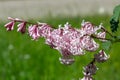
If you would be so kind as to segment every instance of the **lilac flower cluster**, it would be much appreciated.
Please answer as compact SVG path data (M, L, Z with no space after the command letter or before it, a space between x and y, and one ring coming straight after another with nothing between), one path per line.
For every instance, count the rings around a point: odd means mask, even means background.
M106 32L110 34L112 36L109 32L106 31L104 27L103 27L101 23L99 26L96 26L89 22L86 22L82 21L81 26L81 28L77 29L72 27L69 23L67 23L62 27L60 24L57 29L56 29L45 23L40 23L34 24L17 18L13 18L9 17L7 18L11 21L5 25L5 28L9 31L14 30L15 23L20 23L16 26L18 26L17 31L22 33L22 34L28 31L29 36L31 36L33 40L37 40L41 37L44 37L45 39L45 43L52 47L53 48L57 50L61 53L62 57L60 58L59 59L62 64L64 64L68 65L73 63L74 61L74 60L73 56L82 55L86 54L85 53L85 51L95 52L99 47L99 45L95 40L95 39L99 39L97 40L105 42L110 39L106 39ZM104 51L105 50L100 50L99 53L94 55L93 61L89 63L85 68L84 66L84 77L80 80L93 80L92 74L93 76L96 72L98 68L96 67L95 62L102 63L100 62L105 62L109 58Z
M8 31L10 31L14 29L14 26L16 22L19 22L17 31L23 33L25 33L27 29L29 34L32 38L33 40L37 40L41 37L44 37L46 40L46 44L50 45L52 48L56 49L61 53L62 57L63 58L59 58L60 62L63 64L72 64L74 62L74 58L73 60L72 56L77 55L84 55L85 53L85 51L95 51L99 48L99 44L94 40L93 36L99 38L100 38L101 41L105 41L106 32L101 28L105 28L101 25L97 26L94 26L92 23L88 22L84 22L84 20L81 24L81 28L80 29L76 29L71 26L70 24L66 23L63 28L60 24L58 28L59 29L55 29L53 28L49 25L45 23L42 23L32 24L28 22L17 18L13 19L15 18L8 17L9 21L10 20L12 21L8 23L4 26L6 27ZM26 28L27 24L31 24L28 28Z

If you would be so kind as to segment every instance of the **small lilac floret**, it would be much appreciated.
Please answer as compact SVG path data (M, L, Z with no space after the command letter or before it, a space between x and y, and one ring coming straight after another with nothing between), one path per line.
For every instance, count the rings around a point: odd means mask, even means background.
M26 31L26 22L23 22L17 25L18 27L17 31L23 33L27 32Z
M94 55L95 60L98 62L104 62L108 60L110 56L105 53L104 50L100 50L99 53Z
M104 32L101 32L97 33L97 37L102 39L99 39L99 40L104 42L108 40L105 40L106 34L105 30Z
M85 34L90 35L95 33L95 28L94 30L95 26L89 22L82 22L81 26L83 27L81 29L84 35L87 35Z
M38 25L31 25L30 27L29 25L28 31L29 35L34 39L32 40L36 40L40 37Z
M47 38L50 36L53 29L51 26L45 23L39 23L40 26L38 26L39 28L39 33L42 37Z
M6 27L7 31L10 31L14 29L15 21L12 21L10 22L6 24L5 25L5 29Z

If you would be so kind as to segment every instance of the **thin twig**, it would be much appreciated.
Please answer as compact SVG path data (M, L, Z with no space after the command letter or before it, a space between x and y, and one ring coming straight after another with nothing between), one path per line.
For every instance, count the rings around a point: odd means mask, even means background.
M107 30L103 27L100 28L103 30L111 36L112 37L116 37L114 36Z
M93 38L104 40L112 41L112 39L104 38L97 37L93 35L90 36Z

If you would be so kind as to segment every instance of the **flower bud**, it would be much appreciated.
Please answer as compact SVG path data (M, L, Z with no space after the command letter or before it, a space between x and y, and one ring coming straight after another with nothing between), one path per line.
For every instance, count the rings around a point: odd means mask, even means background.
M5 25L5 29L6 27L8 31L10 31L14 29L15 21L12 21L10 22L6 24Z
M88 64L85 68L84 66L84 75L89 75L87 74L91 75L94 75L98 69L94 63L92 63Z
M94 55L95 60L98 62L104 62L109 59L110 56L106 56L108 55L102 50L100 50L99 53Z
M26 29L26 22L23 22L17 25L18 27L17 31L23 33L25 33Z

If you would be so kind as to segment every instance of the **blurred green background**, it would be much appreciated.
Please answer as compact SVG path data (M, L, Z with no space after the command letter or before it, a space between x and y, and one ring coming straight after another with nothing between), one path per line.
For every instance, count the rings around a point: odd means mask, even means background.
M19 33L17 33L16 29L13 31L9 32L8 33L4 27L4 25L6 22L7 21L3 21L1 22L0 23L0 80L78 80L83 77L82 70L83 72L83 66L87 65L92 59L94 54L95 53L86 53L86 55L82 56L76 56L75 59L75 63L69 66L65 65L62 65L59 61L59 57L61 56L59 52L51 48L45 44L44 43L44 39L42 38L37 41L34 41L30 39L32 38L28 36L28 34L23 35ZM110 31L110 26L109 22L110 16L106 15L101 16L99 15L95 15L93 16L82 16L84 17L78 16L75 17L65 16L51 17L49 16L45 18L41 19L31 19L28 21L33 22L39 21L41 22L45 22L55 27L56 27L60 24L64 25L67 22L69 22L73 27L80 28L81 21L84 19L85 21L89 21L95 24L95 25L99 25L102 22L105 27L106 28ZM117 43L112 46L110 53L106 53L109 54L110 54L110 58L107 62L99 64L97 64L97 65L99 69L94 77L97 80L120 80L119 73L120 75L120 65L119 61L120 61L119 55L120 51L119 49L120 47L120 43Z

